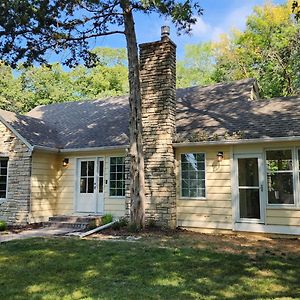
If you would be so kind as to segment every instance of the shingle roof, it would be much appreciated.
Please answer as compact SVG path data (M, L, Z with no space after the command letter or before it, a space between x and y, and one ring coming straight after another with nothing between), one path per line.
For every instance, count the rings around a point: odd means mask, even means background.
M43 120L49 127L54 128L60 133L56 138L57 147L66 149L81 148L103 147L112 146L123 146L129 144L128 133L129 108L127 95L120 97L113 97L94 101L74 102L69 102L37 107L28 113L27 116L34 118Z
M178 135L187 136L202 133L209 137L218 135L221 140L227 134L232 134L236 132L243 132L242 138L248 139L257 138L268 138L294 136L300 136L300 97L289 97L266 100L251 100L250 97L252 88L255 81L250 79L235 82L218 84L205 87L194 87L177 90L177 101L176 128ZM62 148L66 149L117 146L123 146L129 144L128 133L129 108L127 96L121 96L92 101L78 102L68 102L37 107L24 116L0 110L0 117L11 126L32 145L36 145L54 148Z
M208 136L217 135L222 137L227 133L231 134L240 132L243 139L270 138L296 136L300 136L300 96L294 97L289 97L275 98L267 100L251 100L250 96L253 80L249 79L225 84L219 84L206 87L194 87L186 89L180 89L177 93L177 111L176 118L177 132L185 134L188 132L196 133L198 129L203 129Z
M8 125L10 126L26 140L29 144L43 146L47 147L54 148L58 146L58 138L59 134L55 129L45 124L45 120L30 117L25 115L21 115L0 109L0 119Z

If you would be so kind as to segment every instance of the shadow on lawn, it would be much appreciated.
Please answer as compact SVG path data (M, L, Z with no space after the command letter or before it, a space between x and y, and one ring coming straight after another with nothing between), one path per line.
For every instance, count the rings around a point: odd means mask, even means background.
M204 250L188 248L160 248L148 246L141 243L86 241L67 239L32 239L34 240L18 241L0 245L0 299L144 299L270 299L278 297L300 297L300 256L293 256L286 258L274 256L260 256L254 259L247 256L227 253L217 253L210 250Z

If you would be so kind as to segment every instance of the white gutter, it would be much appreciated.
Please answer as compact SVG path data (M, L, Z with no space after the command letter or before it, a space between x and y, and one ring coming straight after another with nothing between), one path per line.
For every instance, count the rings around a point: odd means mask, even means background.
M54 148L43 146L36 145L34 146L33 147L32 151L37 150L47 152L59 153L60 150L56 148Z
M98 147L80 148L61 149L58 151L61 153L78 152L87 152L103 150L119 150L124 149L124 150L128 148L128 146L126 145L124 146L110 146Z
M129 146L114 146L98 147L80 148L61 149L42 146L36 145L32 147L33 152L35 150L56 153L67 153L86 152L111 150L127 150L125 149Z
M195 146L218 145L216 146L225 145L248 144L262 143L279 142L293 142L300 141L300 137L298 136L293 136L291 137L285 137L267 138L247 139L230 140L216 141L209 141L195 142L191 142L173 143L173 147L175 148Z

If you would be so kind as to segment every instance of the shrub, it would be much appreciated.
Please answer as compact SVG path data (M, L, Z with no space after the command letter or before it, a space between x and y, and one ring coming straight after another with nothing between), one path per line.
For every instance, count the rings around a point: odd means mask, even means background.
M7 227L7 225L5 221L1 221L0 219L0 231L5 231Z
M157 228L157 223L155 219L149 219L147 223L147 226L151 229Z
M87 231L89 231L95 229L97 227L98 227L95 220L93 220L87 225L86 230Z
M115 230L119 230L123 227L126 227L128 224L128 222L126 218L120 218L120 220L119 220L112 225L112 229Z
M129 223L128 227L128 231L132 233L136 233L140 231L140 228L134 223Z
M103 215L101 219L102 221L102 225L104 225L112 222L113 221L113 217L112 214L107 214Z

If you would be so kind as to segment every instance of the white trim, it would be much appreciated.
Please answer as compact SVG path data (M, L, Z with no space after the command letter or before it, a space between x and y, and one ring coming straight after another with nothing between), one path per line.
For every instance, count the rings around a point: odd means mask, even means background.
M76 168L74 169L75 187L74 197L73 204L73 209L74 213L81 215L93 214L98 215L102 215L106 212L104 211L105 205L105 186L106 176L105 171L106 165L105 156L87 156L83 157L75 157L76 163ZM95 211L85 212L78 211L78 202L80 191L80 162L82 161L93 161L95 162L94 169L94 187L95 207ZM100 161L103 161L103 199L101 207L100 207L99 202L99 188L99 171ZM98 210L99 206L101 210L102 211Z
M124 158L124 176L125 186L126 184L126 165L125 156L108 156L108 187L108 197L112 199L125 199L126 197L126 189L125 187L125 192L124 196L111 196L110 193L110 170L111 162L111 158L120 158L120 157Z
M96 177L95 176L96 184L96 214L101 214L101 215L105 213L104 211L105 203L105 166L106 168L105 157L103 156L101 157L97 157L96 160L96 167L95 171ZM99 193L99 181L100 173L99 175L100 165L100 161L104 162L103 163L103 176L102 193ZM101 208L100 205L99 204L100 198L100 194L102 194L102 203ZM99 207L100 207L100 209L98 209ZM99 211L100 210L102 211Z
M111 146L99 147L81 148L77 148L63 149L59 149L60 154L61 153L65 153L82 152L90 152L104 150L125 150L129 147L126 145L124 146Z
M207 168L206 161L206 153L204 152L182 152L184 153L180 153L179 158L179 189L180 194L179 196L179 200L205 200L207 199L206 194L207 196L207 176L206 172ZM204 184L205 185L204 188L205 196L203 197L192 197L182 196L182 172L181 159L181 155L183 155L184 154L204 154L204 177L205 175Z
M19 134L17 130L12 127L14 126L10 125L0 114L0 121L9 129L15 134L17 138L23 142L28 148L31 152L33 150L33 146L20 134Z
M263 163L263 155L260 153L244 153L242 154L234 154L233 157L232 173L233 179L233 185L234 193L233 191L234 211L234 222L252 223L256 223L255 224L259 223L263 224L265 222L266 208L265 201L266 203L265 194L265 181ZM240 189L238 181L238 158L257 158L258 168L258 175L259 185L256 187L251 187L258 189L259 193L260 217L260 219L256 219L240 218L239 197L239 189Z
M32 147L32 151L39 150L39 151L48 152L58 153L60 152L59 149L55 148L48 147L44 146L40 146L36 145Z
M300 136L293 136L289 137L279 137L273 138L269 137L253 139L243 139L233 140L213 141L192 142L173 143L173 147L175 148L186 147L197 146L218 145L227 145L248 144L264 143L273 142L299 142L300 140Z
M293 226L287 225L289 226L275 225L254 224L244 223L235 223L233 229L233 231L238 231L251 232L262 233L283 234L296 235L300 235L300 226Z
M268 170L267 165L267 154L266 156L267 151L278 151L282 150L283 151L290 150L291 152L292 158L291 156L292 162L292 169L290 170L285 170L275 171L276 174L284 174L288 173L292 174L293 180L293 191L294 203L289 204L287 203L271 203L267 202L269 201L268 193L266 193L266 204L267 208L273 208L277 207L282 209L289 208L298 207L297 204L298 202L297 197L298 199L297 190L299 180L298 182L297 180L298 176L294 176L297 174L296 171L296 164L298 163L296 160L296 147L292 146L290 147L283 147L265 148L264 151L265 174L266 186L266 190L268 190L267 181Z
M230 148L230 164L231 188L231 199L232 217L232 228L234 228L234 224L236 219L237 219L237 215L238 211L237 206L237 202L235 201L236 197L236 191L237 193L236 186L236 180L237 178L235 173L234 162L234 148L232 145Z
M76 208L75 212L82 213L91 213L96 214L97 212L97 203L96 199L97 195L95 186L96 176L97 162L97 158L95 157L91 158L78 158L77 161L77 170L76 175L77 179L76 192ZM81 167L80 162L82 161L87 161L85 162L93 161L94 163L94 176L93 195L95 202L95 204L94 211L84 212L86 211L80 211L78 208L78 203L80 195L80 183L81 171ZM89 177L87 173L87 178Z

